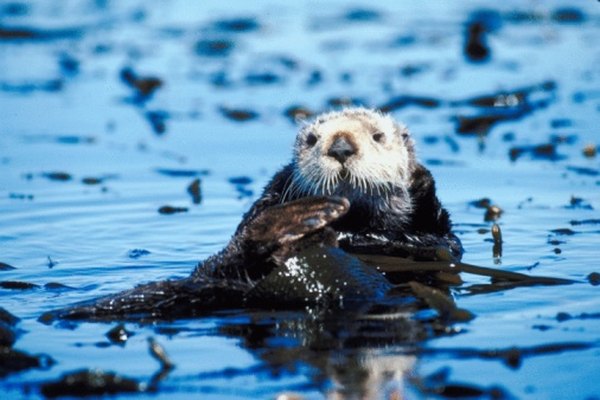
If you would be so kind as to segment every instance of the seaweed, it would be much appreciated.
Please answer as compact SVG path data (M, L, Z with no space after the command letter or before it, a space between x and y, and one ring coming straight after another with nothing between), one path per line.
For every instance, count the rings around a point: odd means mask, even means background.
M202 201L201 180L198 178L196 178L188 185L186 190L190 195L192 198L192 202L197 205L201 203Z
M186 207L182 207L167 205L163 205L165 206L161 206L158 210L158 213L165 215L188 212L188 208Z

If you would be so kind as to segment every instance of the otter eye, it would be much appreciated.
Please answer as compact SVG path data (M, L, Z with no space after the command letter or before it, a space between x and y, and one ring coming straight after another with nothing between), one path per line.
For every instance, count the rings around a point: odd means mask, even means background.
M306 143L308 146L312 146L316 144L317 140L317 138L314 134L310 133L307 137L306 139Z
M378 132L374 134L373 133L372 137L375 142L381 142L384 137L384 134L380 132Z

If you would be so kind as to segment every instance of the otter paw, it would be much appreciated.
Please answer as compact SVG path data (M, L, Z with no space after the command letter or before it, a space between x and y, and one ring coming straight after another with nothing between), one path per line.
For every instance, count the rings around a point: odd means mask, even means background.
M280 245L295 241L303 237L307 234L318 230L344 215L351 205L347 199L339 197L332 197L317 196L303 198L266 209L248 225L249 236L254 241L276 243Z

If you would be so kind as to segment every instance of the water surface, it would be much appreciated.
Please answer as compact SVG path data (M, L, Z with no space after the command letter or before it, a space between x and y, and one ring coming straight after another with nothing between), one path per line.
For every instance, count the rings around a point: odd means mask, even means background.
M399 390L408 398L429 398L434 375L448 387L471 388L482 397L591 399L600 397L599 289L587 277L598 271L600 158L590 150L597 148L600 101L599 9L597 2L505 2L501 5L475 2L380 2L375 6L359 3L302 1L286 3L267 1L230 3L173 1L120 2L118 1L15 2L0 4L0 261L17 268L0 272L0 281L25 281L41 286L31 290L0 289L0 306L21 318L16 348L32 354L47 353L57 362L49 368L11 374L0 380L2 398L40 397L39 384L80 368L99 368L146 381L160 368L148 353L147 337L153 337L163 345L177 368L159 383L158 393L141 395L153 398L272 398L291 391L305 398L389 396ZM422 315L391 318L389 323L354 323L343 318L321 321L306 313L239 312L147 325L125 324L134 334L125 345L111 345L104 334L117 324L40 324L36 319L45 311L132 287L140 282L186 276L198 262L224 246L240 219L272 174L289 160L297 126L288 115L292 106L318 112L346 104L386 107L414 133L420 159L434 172L439 192L465 248L464 262L507 270L576 280L574 285L526 287L473 294L472 287L490 280L469 274L452 292L459 306L476 314L474 321L452 325L452 334L418 336ZM501 259L492 257L491 221L484 221L485 210L470 204L486 196L504 211L498 220L505 240ZM521 350L520 362L512 365L489 353L514 348ZM201 179L202 201L196 205L185 189L196 177ZM154 78L154 86L134 87L127 71L139 79ZM189 211L165 216L157 211L163 206L186 207ZM362 328L384 333L372 341ZM44 288L54 281L69 287L60 289ZM474 26L482 28L481 38L469 34ZM482 52L467 46L474 40L484 48Z

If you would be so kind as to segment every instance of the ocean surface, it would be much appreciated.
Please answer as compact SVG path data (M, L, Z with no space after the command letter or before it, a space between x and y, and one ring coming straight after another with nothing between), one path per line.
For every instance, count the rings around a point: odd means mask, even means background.
M31 355L45 354L54 362L0 376L1 399L42 398L41 386L71 372L87 369L107 370L143 383L151 382L161 365L148 352L148 337L162 346L176 367L144 393L114 395L119 398L285 399L444 398L600 399L600 154L600 4L596 1L382 1L377 3L332 1L112 1L108 0L18 1L0 2L0 263L0 306L18 318L14 348ZM317 113L352 105L382 108L409 127L417 144L418 158L434 173L440 197L465 248L465 263L515 272L573 280L570 285L494 287L486 277L462 274L463 283L450 289L458 306L476 315L472 321L453 323L447 332L410 336L435 310L381 319L373 330L396 333L373 341L351 321L316 321L306 312L235 311L198 318L142 324L124 323L131 336L125 343L115 343L104 335L119 323L40 323L37 318L46 311L127 289L143 282L187 276L198 262L224 247L245 212L273 174L290 160L298 113ZM502 229L502 255L494 255L491 228L494 222ZM202 196L193 198L186 189L197 178ZM163 206L184 208L175 214L158 212Z

